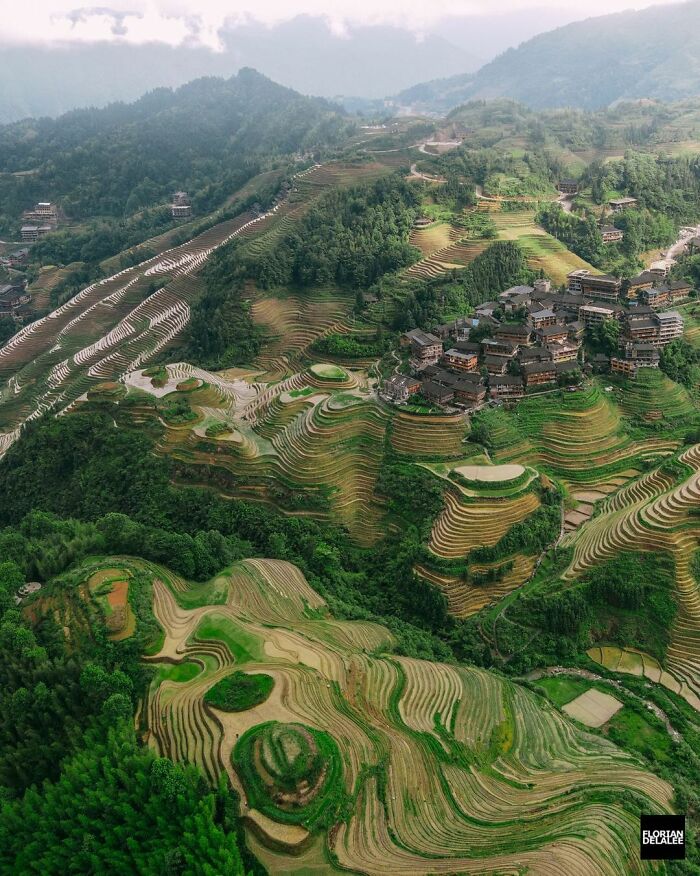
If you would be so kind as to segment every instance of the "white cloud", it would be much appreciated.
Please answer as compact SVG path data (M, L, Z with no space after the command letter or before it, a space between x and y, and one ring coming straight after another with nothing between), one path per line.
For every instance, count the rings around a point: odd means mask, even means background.
M31 0L25 3L0 0L0 7L12 5L0 19L0 38L7 40L41 42L89 41L123 39L136 43L160 41L176 45L193 40L216 48L219 44L217 34L225 22L236 24L252 18L269 25L303 14L325 17L332 31L340 36L346 34L348 25L357 24L392 24L407 27L420 33L443 17L491 14L538 7L572 9L570 0L500 0L495 10L493 0L344 0L207 0L108 0L104 5L81 7L80 0ZM651 5L648 0L589 0L584 10L579 6L580 17ZM656 0L657 4L674 0Z

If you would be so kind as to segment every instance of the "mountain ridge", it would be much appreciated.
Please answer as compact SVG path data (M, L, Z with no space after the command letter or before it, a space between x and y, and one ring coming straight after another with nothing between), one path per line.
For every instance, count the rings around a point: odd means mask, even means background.
M303 94L331 98L341 95L378 98L407 86L422 76L450 75L465 69L476 69L482 61L440 35L428 35L420 41L407 30L394 27L368 27L351 29L343 36L334 35L323 20L304 15L270 28L254 22L221 31L222 52L203 47L175 47L162 43L136 45L123 42L70 43L59 46L0 44L4 62L0 71L0 124L43 115L56 116L72 109L133 100L156 87L177 87L199 77L215 75L227 78L245 67L253 67L265 76Z
M536 109L570 106L585 109L599 109L619 101L646 98L668 101L680 99L700 93L700 49L694 36L700 29L700 1L687 2L595 17L573 23L539 35L503 53L476 72L419 84L398 94L394 101L402 106L411 105L416 111L446 112L469 100L507 97Z

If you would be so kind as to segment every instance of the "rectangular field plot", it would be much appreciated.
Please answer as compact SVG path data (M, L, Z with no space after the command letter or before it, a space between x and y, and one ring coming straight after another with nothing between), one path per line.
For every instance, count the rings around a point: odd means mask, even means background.
M589 727L600 727L622 708L623 704L610 695L594 689L590 689L562 707L564 712Z

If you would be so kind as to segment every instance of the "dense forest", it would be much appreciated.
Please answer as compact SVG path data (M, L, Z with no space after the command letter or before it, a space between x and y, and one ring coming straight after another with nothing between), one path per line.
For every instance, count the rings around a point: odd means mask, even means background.
M555 154L542 149L541 144L517 157L504 151L492 148L473 148L469 146L450 151L435 162L439 170L448 180L465 178L483 187L489 195L504 197L550 195L554 193L557 180L564 175L564 164Z
M66 521L38 512L27 516L20 527L0 531L3 561L0 570L0 871L4 873L183 873L187 872L244 874L251 857L240 840L236 799L224 783L212 790L197 770L178 766L143 749L134 730L134 710L151 672L140 660L149 629L140 610L136 631L127 643L110 642L100 619L91 617L91 604L77 597L78 576L67 571L51 586L72 604L76 621L70 632L70 648L51 611L30 625L27 616L15 608L11 595L27 577L65 570L72 560L105 545L94 527L75 521ZM150 602L150 581L134 579L140 605Z
M596 161L589 165L582 177L582 186L590 186L592 205L574 203L574 212L568 214L557 204L542 204L537 215L538 223L583 259L598 267L621 274L633 274L642 267L641 255L656 247L666 247L675 240L680 226L686 223L697 222L700 216L700 161L696 158L661 159L657 156L628 150L622 160ZM624 240L615 244L603 244L599 224L609 200L622 194L637 198L639 205L606 219L624 232Z
M245 279L253 276L260 287L334 285L356 290L365 289L381 277L415 261L419 253L407 242L419 202L416 190L397 175L348 190L334 190L323 196L276 246L254 257L247 257L238 241L233 241L214 254L203 274L205 292L193 306L182 356L207 368L223 368L250 362L259 350L263 333L251 321L248 302L243 297ZM383 342L378 342L378 356L383 352ZM371 354L366 348L359 353Z
M594 202L601 204L617 192L637 198L641 207L656 213L663 213L666 218L680 224L697 220L700 213L700 156L692 155L670 158L629 150L621 160L595 161L588 166L583 178L584 182L590 185Z
M241 278L236 276L236 269L239 264L235 245L229 245L213 255L204 273L205 292L193 305L184 343L183 357L207 369L220 369L250 363L259 352L263 335L263 331L252 322L249 302L243 299L244 286Z
M15 230L20 213L39 200L54 200L72 220L83 221L97 216L121 221L144 209L166 202L174 190L187 190L197 213L209 212L240 186L242 177L253 177L262 163L272 157L323 148L340 142L352 125L336 108L323 100L306 98L246 68L227 80L212 78L196 80L175 90L159 88L132 104L113 104L103 109L75 110L56 119L30 119L0 128L0 231Z
M477 305L507 288L532 281L535 275L528 267L521 249L514 242L499 241L492 244L465 269L455 273L453 277L440 278L433 280L412 280L408 288L408 295L403 287L399 293L403 299L394 319L392 328L402 331L415 327L429 329L449 319L470 312ZM380 295L390 297L396 290L396 278L385 277L378 287Z
M263 288L291 284L303 286L335 284L355 289L368 287L386 273L410 265L420 254L408 244L408 238L420 203L417 190L396 174L372 184L344 191L336 189L326 194L273 249L249 262L247 271Z

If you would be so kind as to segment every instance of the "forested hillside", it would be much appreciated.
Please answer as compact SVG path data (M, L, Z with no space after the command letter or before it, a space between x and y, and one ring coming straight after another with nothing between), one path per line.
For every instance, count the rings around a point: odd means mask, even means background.
M176 90L156 89L132 104L115 104L100 110L89 109L71 112L57 119L29 119L0 129L0 231L15 230L19 215L39 200L55 200L71 220L105 217L123 220L144 209L167 202L173 190L186 190L191 195L195 212L209 211L251 176L271 157L316 149L338 142L347 131L349 122L334 107L323 100L306 98L276 84L248 68L228 80L209 78L196 80Z
M415 190L397 176L368 186L345 192L332 191L300 222L298 228L284 236L277 247L262 258L250 262L248 272L264 287L294 282L306 287L331 282L357 289L374 283L385 273L394 271L411 263L418 255L407 242L419 204Z
M591 109L607 106L621 99L640 98L675 100L697 94L700 89L700 51L696 37L700 24L700 2L691 2L651 7L647 9L587 19L534 37L515 49L510 49L474 74L470 73L417 86L398 95L397 102L435 111L446 111L474 98L510 97L533 107L577 107Z

